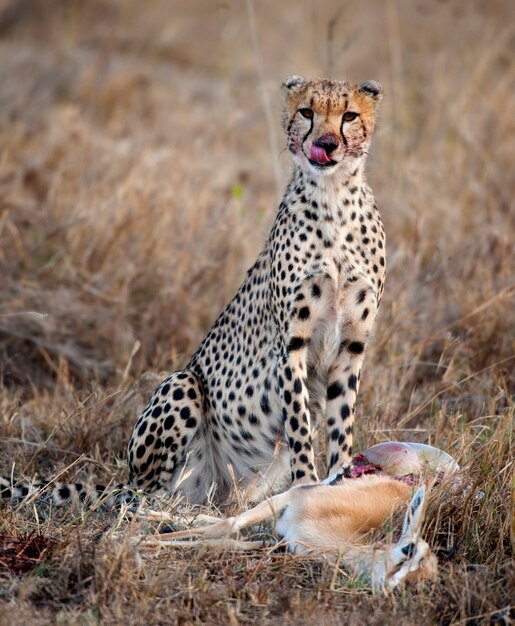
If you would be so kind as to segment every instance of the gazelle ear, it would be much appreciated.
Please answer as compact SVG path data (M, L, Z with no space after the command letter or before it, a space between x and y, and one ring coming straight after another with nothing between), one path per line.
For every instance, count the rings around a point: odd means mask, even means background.
M401 539L416 539L420 534L424 517L426 500L426 489L425 485L421 485L415 493L410 502L405 516L404 521Z

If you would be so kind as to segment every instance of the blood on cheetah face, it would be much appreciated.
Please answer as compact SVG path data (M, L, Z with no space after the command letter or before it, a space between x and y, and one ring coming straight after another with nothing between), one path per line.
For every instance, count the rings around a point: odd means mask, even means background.
M284 105L282 123L287 135L288 147L293 159L306 173L317 176L329 176L338 171L342 174L351 175L366 156L375 124L376 108L382 97L382 86L374 81L368 81L359 85L355 85L348 82L316 79L308 82L300 76L290 76L283 84Z

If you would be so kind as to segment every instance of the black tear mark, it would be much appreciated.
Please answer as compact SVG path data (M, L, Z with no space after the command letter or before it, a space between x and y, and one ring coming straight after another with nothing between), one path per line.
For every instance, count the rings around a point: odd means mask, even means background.
M307 132L302 139L301 148L304 153L304 144L306 140L311 133L313 129L313 119L315 118L311 118L310 121L310 126Z

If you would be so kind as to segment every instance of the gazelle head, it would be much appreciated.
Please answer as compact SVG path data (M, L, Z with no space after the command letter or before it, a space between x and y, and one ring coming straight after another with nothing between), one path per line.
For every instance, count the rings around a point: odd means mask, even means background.
M435 580L437 576L437 560L429 546L420 536L425 513L426 499L426 489L423 484L416 492L409 503L408 509L405 515L402 533L398 542L390 549L384 562L385 566L383 574L377 577L376 582L392 590L403 582L415 583L427 580Z

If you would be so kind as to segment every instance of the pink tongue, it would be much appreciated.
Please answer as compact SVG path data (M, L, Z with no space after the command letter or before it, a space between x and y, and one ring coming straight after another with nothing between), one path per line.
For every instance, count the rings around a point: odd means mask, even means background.
M312 144L310 150L310 159L315 162L319 164L324 164L330 162L330 160L327 155L325 151L322 147L317 146L314 144Z

